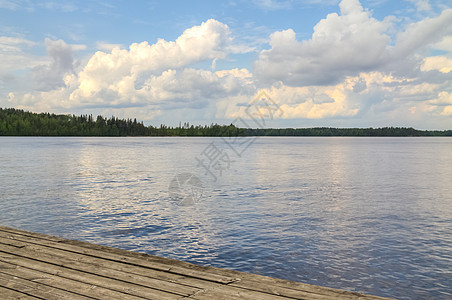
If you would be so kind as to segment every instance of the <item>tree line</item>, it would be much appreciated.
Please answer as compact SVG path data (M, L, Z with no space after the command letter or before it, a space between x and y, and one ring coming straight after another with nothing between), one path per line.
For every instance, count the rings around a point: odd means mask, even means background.
M222 125L214 124L202 126L195 126L188 123L181 124L177 127L169 127L163 124L159 127L147 126L135 119L120 119L115 117L107 118L101 116L93 117L93 115L70 115L43 113L34 113L12 108L0 109L0 136L452 136L452 130L436 131L417 130L413 128L399 127L367 128L331 128L327 127L307 128L271 128L263 129L239 128L233 125Z
M183 126L173 127L169 127L163 124L159 127L147 126L135 119L120 119L113 116L110 118L106 118L100 115L96 117L92 115L70 115L43 113L33 113L18 109L10 108L4 109L0 108L0 136L233 136L244 135L244 129L240 129L232 125L224 125L212 124L209 126L195 126L185 122Z
M362 137L371 136L390 136L397 137L414 136L412 137L421 136L452 136L452 130L446 130L442 131L436 130L418 130L413 128L401 127L364 128L340 128L319 127L315 128L292 128L248 129L245 131L246 135L253 136L364 136Z

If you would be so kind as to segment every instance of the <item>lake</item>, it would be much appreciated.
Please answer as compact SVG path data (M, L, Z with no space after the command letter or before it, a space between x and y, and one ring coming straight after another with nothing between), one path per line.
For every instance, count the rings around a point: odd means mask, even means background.
M450 299L452 295L452 138L314 137L204 138L153 138L0 137L1 225L188 261L196 264L220 267L331 287L402 299Z

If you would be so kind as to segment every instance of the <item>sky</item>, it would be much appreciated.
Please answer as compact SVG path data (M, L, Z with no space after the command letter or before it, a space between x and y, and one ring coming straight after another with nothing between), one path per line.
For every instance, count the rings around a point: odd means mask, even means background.
M178 126L179 122L199 125L226 124L248 119L247 108L263 94L279 107L278 114L268 114L265 126L270 127L371 127L398 126L440 130L452 128L452 0L269 0L181 1L99 0L61 1L0 0L0 107L10 107L36 112L102 115L106 117L136 118L148 125Z

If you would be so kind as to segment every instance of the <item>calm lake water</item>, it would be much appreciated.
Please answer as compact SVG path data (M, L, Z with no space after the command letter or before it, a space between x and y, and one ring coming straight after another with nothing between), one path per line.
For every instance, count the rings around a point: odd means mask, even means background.
M403 299L444 299L452 297L452 138L243 138L235 141L218 138L78 138L0 137L0 224L32 231L179 259L202 265L211 265L325 286Z

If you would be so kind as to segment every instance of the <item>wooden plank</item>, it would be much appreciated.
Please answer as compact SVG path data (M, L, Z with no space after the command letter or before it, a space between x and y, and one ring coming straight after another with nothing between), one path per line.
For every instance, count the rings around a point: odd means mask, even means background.
M196 295L195 299L212 299L213 295L217 295L215 296L226 299L235 299L233 298L242 299L244 298L249 299L260 299L264 300L269 299L285 299L287 298L277 297L274 295L270 295L264 291L264 292L253 290L245 289L238 287L233 287L226 285L217 284L216 286L212 286L208 289L202 290L197 290L196 293L192 293L192 295ZM35 261L30 261L32 267L38 267L40 270L44 267L37 266ZM24 265L24 259L21 259L20 262L16 262L17 264ZM189 299L193 297L190 295L186 295ZM21 249L17 251L25 251ZM51 259L51 256L48 257ZM14 262L14 260L11 261Z
M63 290L58 289L54 287L47 286L37 282L5 273L4 274L3 269L0 273L0 285L14 291L39 298L44 299L50 300L67 299L93 299L91 298L85 297Z
M39 237L26 237L19 234L11 236L10 234L9 238L13 238L16 242L23 242L29 244L33 244L50 247L84 255L115 261L162 271L164 271L175 274L221 283L230 283L236 281L237 279L219 274L209 273L203 270L199 271L195 269L186 267L192 265L187 263L182 265L180 261L168 259L164 259L144 254L135 253L123 250L119 254L111 252L118 252L116 248L115 251L110 251L111 247L102 247L102 250L87 248L76 245L69 244L64 241L58 242L50 241L46 239L39 239ZM5 234L2 235L0 230L0 236L5 237Z
M110 261L75 253L70 253L70 259L66 251L52 248L48 248L37 245L32 245L18 252L13 248L8 248L8 251L14 251L19 254L31 258L43 260L47 262L61 266L69 266L70 268L84 271L93 272L107 276L122 277L133 277L134 282L138 282L134 279L146 278L157 279L156 286L162 289L166 286L173 292L179 291L180 295L186 295L195 293L199 289L204 289L218 286L218 283L211 282L161 271L145 268L121 262ZM0 250L2 246L2 238L0 238ZM34 256L30 255L35 252L39 252ZM2 255L0 254L0 260ZM178 284L178 286L173 285Z
M285 300L289 298L280 296L263 293L239 288L235 288L228 285L202 291L189 297L189 299L207 300L216 299L225 299L223 300L232 299L237 299L260 300Z
M76 271L89 274L122 281L128 283L183 296L188 296L200 290L197 288L175 283L123 271L119 271L109 267L102 266L96 262L89 263L81 262L80 260L59 256L58 253L46 252L45 249L17 249L7 248L8 246L0 246L0 251L14 255L21 255L20 261L15 257L0 257L0 261L5 261L28 267L37 266L58 272L60 271L69 274L75 274ZM75 272L67 272L65 268L70 270Z
M270 286L268 284L264 284L258 288L254 287L256 286L250 285L251 286L243 285L237 285L235 289L227 288L231 291L228 293L222 293L226 296L231 297L235 295L243 295L252 290L252 293L248 293L249 295L253 295L258 298L263 298L267 296L266 294L271 294L279 296L284 296L293 298L298 299L302 299L308 297L311 299L329 299L329 297L327 296L318 295L301 291L293 290ZM217 294L221 289L221 285L217 284L209 284L209 282L204 282L199 280L196 282L190 282L183 280L188 278L177 276L177 278L172 278L173 281L183 282L188 284L195 285L199 288L204 290L208 289L215 290ZM75 258L77 260L73 262L72 267L79 264L81 259ZM50 261L58 255L53 254L47 258ZM193 291L192 294L198 294L197 291ZM259 293L253 293L255 292L263 292L263 295ZM254 282L250 282L256 285L259 283ZM160 272L159 273L166 274L168 273ZM95 263L97 264L97 262L92 262L92 264ZM168 274L173 276L173 274ZM246 291L239 290L241 289ZM247 297L250 298L251 296Z
M0 291L1 299L8 300L32 300L41 299L39 298L30 296L13 290L5 288L1 286L0 287Z
M307 289L303 286L299 286L294 288L289 288L267 282L256 281L244 278L240 281L229 285L231 286L240 287L244 289L263 292L295 299L332 299L330 298L339 299L363 299L363 294L347 291L326 288L312 289L314 288ZM364 299L375 300L382 300L388 298L366 295Z
M220 284L214 282L199 280L199 279L177 275L165 272L157 271L126 264L100 260L92 257L71 253L71 258L73 258L75 262L66 262L58 261L58 265L70 265L72 269L82 263L88 264L90 266L95 266L101 270L104 269L108 269L112 267L116 269L138 275L145 276L180 284L190 287L195 287L198 289L207 289L216 287ZM52 253L47 258L48 262L56 263L55 258L59 257L59 253L54 252L58 251L65 252L54 248ZM30 246L28 249L23 251L30 251ZM33 248L37 247L35 244ZM52 251L50 247L49 251ZM112 265L116 264L116 266Z
M61 238L53 236L43 234L30 231L27 231L13 228L2 226L0 224L0 231L4 231L5 232L14 234L30 236L31 237L35 237L51 241L60 242L66 241L66 239Z
M310 297L312 299L325 299L329 298L329 297L296 290L285 288L276 287L271 285L266 284L262 284L248 280L246 284L241 284L241 282L236 284L232 283L233 286L247 290L253 291L264 292L264 295L259 294L256 296L261 298L267 295L266 294L274 294L272 295L291 297L297 299L301 299L306 297ZM218 291L220 287L218 285L214 286L212 285L207 287L206 284L202 284L202 281L194 282L189 282L180 280L186 278L184 277L180 278L179 275L177 279L173 278L171 279L179 282L183 282L196 285L200 288L206 289L207 288ZM235 295L242 295L247 292L239 289L234 289L234 293L226 293L224 297L232 297ZM73 257L78 261L73 264L78 264L81 260L85 260L83 255L79 255L79 257ZM100 260L96 260L91 258L92 259L88 263L97 265ZM49 261L59 254L54 252L51 256L48 257ZM139 272L140 268L136 268L135 272ZM164 272L157 272L159 273L168 274ZM164 279L168 280L168 276ZM102 267L107 267L107 266L103 265ZM108 265L109 268L112 265ZM135 266L131 266L132 268Z
M264 292L269 294L287 297L295 299L316 299L321 300L330 299L330 295L321 294L294 289L282 287L277 286L266 283L257 282L245 279L242 279L241 281L231 284L231 286L237 287L248 290Z
M198 266L185 262L103 246L77 241L63 239L35 233L0 226L0 271L9 275L27 271L22 276L43 272L49 276L56 276L84 284L85 291L80 286L78 292L85 295L87 285L94 285L113 292L121 292L140 297L148 297L154 299L174 299L182 297L189 299L346 299L384 299L384 298L301 283L219 268ZM52 284L62 287L61 282ZM14 269L13 266L18 266L22 269Z
M38 245L27 246L26 251L44 251L44 254L48 254L46 261L50 262L54 264L57 262L54 258L60 258L58 265L65 266L69 266L72 268L77 268L82 264L89 266L94 266L100 270L106 270L107 273L111 270L116 270L128 273L134 276L138 275L139 276L148 277L170 282L179 284L190 287L194 287L198 289L206 289L216 287L221 284L217 283L170 273L137 266L121 262L110 261L75 253L70 253L70 260L66 256L69 254L66 251L52 248L46 248L40 249ZM1 237L0 239L0 250L1 248ZM2 253L0 251L0 258L2 257ZM29 257L28 252L24 254ZM9 251L15 250L10 248L9 247ZM40 256L40 260L44 257ZM62 260L66 258L66 262Z
M172 275L173 279L178 279L182 276L163 272L158 272L121 262L120 263L108 260L97 258L53 248L33 244L25 249L21 248L8 248L9 252L23 255L28 257L45 261L49 263L68 267L85 272L89 272L108 277L120 278L124 281L131 280L138 284L145 284L150 287L161 289L167 288L168 291L177 292L181 295L186 296L198 291L185 285L177 284L172 280L168 280L168 275ZM166 278L154 278L150 276L150 271L161 274L166 274ZM0 244L5 247L9 246L9 241L0 236ZM29 255L34 254L34 256Z
M105 271L93 266L86 272L71 268L71 265L77 263L68 261L66 267L66 262L62 262L58 257L44 254L35 253L26 249L15 249L6 245L0 245L0 260L7 263L14 264L51 275L58 275L59 277L100 287L132 296L143 297L149 299L177 299L183 296L188 296L189 294L180 295L176 292L167 292L134 282L132 277L128 278L131 281L127 281L122 278L107 277L94 273L97 271Z
M22 266L15 266L18 268L0 271L6 274L46 285L77 294L89 298L102 299L106 297L109 299L124 299L126 296L130 299L143 299L143 298L111 290L91 284L77 281L58 276L58 273L51 273ZM11 261L17 264L17 259ZM39 266L32 264L33 268ZM1 263L5 265L5 262Z
M18 248L22 248L28 246L29 244L29 243L22 241L17 240L11 236L7 237L9 238L4 238L1 234L0 237L1 239L2 237L2 242L3 244Z
M219 273L223 275L237 278L237 281L230 283L229 286L234 286L243 288L263 291L277 295L286 295L284 296L304 299L309 295L320 295L329 297L329 299L343 296L349 299L353 299L367 297L370 299L389 299L387 298L369 295L365 295L360 293L342 290L319 286L270 277L250 273L246 273L233 270L216 268L214 267L201 267L193 264L193 268L201 268L206 270L206 272L213 273ZM302 292L297 296L296 296L298 292Z

